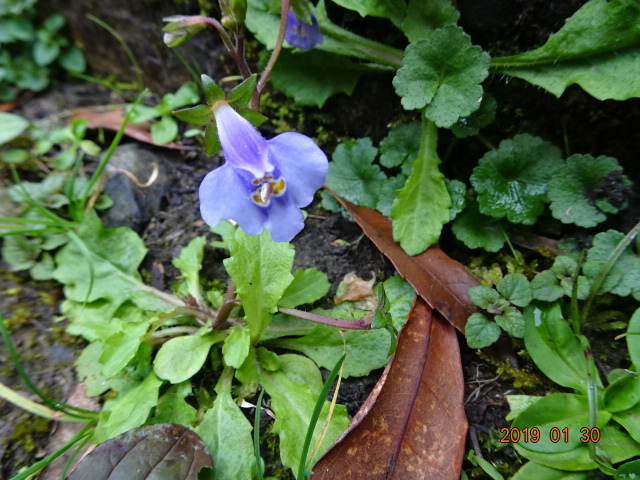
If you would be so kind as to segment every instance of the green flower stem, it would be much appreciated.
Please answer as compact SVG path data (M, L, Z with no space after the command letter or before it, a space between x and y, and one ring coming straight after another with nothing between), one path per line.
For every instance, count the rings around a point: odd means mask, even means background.
M261 94L267 82L281 51L285 36L288 19L290 0L282 0L280 27L274 48L274 49L264 70L261 75L258 83L251 100L251 108L255 111L259 111Z
M135 107L140 104L142 100L146 95L148 91L147 88L141 92L133 103L131 108L126 114L121 125L109 147L89 181L84 193L80 201L81 210L87 213L87 202L95 187L118 145L119 145L124 134L124 131L134 114Z
M321 30L323 34L339 42L344 43L348 50L349 54L370 62L387 67L391 67L396 70L401 67L404 55L403 51L363 37L353 33L338 26L327 19L321 22Z
M355 330L369 330L371 327L370 323L360 320L355 321L351 320L336 319L336 318L289 308L280 307L279 312L314 322L332 326L342 329Z

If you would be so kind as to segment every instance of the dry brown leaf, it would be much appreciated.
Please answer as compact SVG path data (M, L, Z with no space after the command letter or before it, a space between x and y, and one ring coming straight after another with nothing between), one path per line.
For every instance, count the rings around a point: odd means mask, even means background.
M373 287L375 282L375 273L369 281L365 280L357 276L354 271L346 274L340 284L345 286L344 292L335 298L335 303L338 304L347 301L354 302L354 307L363 310L371 311L376 309L378 303L375 295L373 291Z
M456 480L460 478L460 470L465 447L467 425L463 403L464 385L456 330L418 296L399 337L398 347L394 356L374 390L353 420L345 433L313 468L313 480L345 480L349 479L370 480L408 480L419 479Z
M468 297L467 289L480 284L460 263L450 258L436 245L431 247L421 254L413 257L408 255L393 239L391 221L376 211L365 207L361 207L341 198L327 188L340 202L369 238L391 261L400 275L408 281L422 298L433 308L437 310L457 329L462 332L469 316L478 310Z
M103 111L88 109L77 111L68 118L71 120L79 118L88 120L87 127L91 129L102 128L109 130L115 131L119 130L124 120L125 113L124 109L115 109ZM154 144L151 135L149 121L143 123L135 124L129 123L126 127L124 133L127 136L141 142L165 148L179 150L193 150L193 147L171 143L160 145Z

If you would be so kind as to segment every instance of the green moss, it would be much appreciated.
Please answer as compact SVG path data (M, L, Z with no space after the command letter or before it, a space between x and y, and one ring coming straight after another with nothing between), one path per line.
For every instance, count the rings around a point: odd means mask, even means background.
M515 388L517 388L532 391L540 388L546 383L542 377L530 372L515 367L510 363L508 359L504 360L499 360L489 356L480 351L477 353L484 361L496 368L496 373L506 380L512 381Z
M14 451L17 449L18 445L23 448L27 453L35 453L46 443L42 437L49 433L50 425L50 420L37 416L26 414L22 419L15 423L13 432L7 443L11 446L15 441Z

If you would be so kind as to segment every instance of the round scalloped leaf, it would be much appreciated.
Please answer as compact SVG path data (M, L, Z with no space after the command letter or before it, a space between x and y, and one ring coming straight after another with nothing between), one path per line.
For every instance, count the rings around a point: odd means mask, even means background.
M481 214L479 210L478 203L474 200L468 200L466 203L466 208L458 214L452 224L452 230L457 239L464 243L469 248L482 248L489 252L497 252L505 245L505 235L500 225L500 221L490 217Z
M543 210L548 182L562 165L560 150L543 139L526 134L520 134L511 139L502 141L498 149L485 154L471 176L471 183L477 191L480 210L483 214L499 218L506 217L513 223L533 224Z
M397 94L401 97L403 107L408 110L425 108L425 116L436 123L437 127L449 127L460 118L468 116L479 108L484 93L480 83L487 77L490 58L480 47L472 46L470 38L459 28L451 25L432 32L423 38L409 45L406 49L402 67L398 71L393 81Z
M483 315L479 313L473 313L469 318L465 327L465 334L469 348L484 348L496 342L501 333L500 327L494 322L490 321Z
M180 480L197 480L199 471L205 467L212 467L212 462L205 445L196 433L183 426L171 424L155 424L132 429L107 441L86 456L69 476L68 480L105 480L109 478L125 478L129 480L163 479Z
M630 183L626 176L620 174L621 168L615 158L603 156L595 158L590 155L583 155L577 154L567 158L566 163L549 182L548 193L552 215L557 219L566 224L573 223L581 227L588 228L593 227L606 219L605 213L616 213L625 206L624 200L615 198L607 198L621 189L605 189L605 178L612 175L618 177L619 183L626 191Z
M614 265L622 272L622 277L615 287L611 289L611 293L623 296L633 295L636 300L640 300L640 254L632 248L633 243L626 247ZM624 237L623 233L613 230L609 230L598 234L593 238L593 245L587 254L587 262L597 261L600 262L607 262L612 252Z

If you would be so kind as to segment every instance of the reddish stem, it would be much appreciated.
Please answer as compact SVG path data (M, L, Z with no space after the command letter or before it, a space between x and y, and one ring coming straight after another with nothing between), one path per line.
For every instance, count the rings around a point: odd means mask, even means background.
M309 312L305 312L300 310L287 308L279 308L279 312L283 313L314 322L332 326L343 329L356 330L370 330L370 324L363 320L347 320L339 319Z

